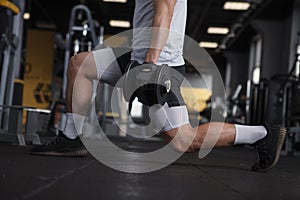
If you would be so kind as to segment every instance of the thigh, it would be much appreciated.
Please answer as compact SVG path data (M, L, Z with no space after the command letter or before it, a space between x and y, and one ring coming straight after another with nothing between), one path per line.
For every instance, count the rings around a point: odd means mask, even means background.
M189 124L189 120L188 113L187 109L185 105L181 106L176 106L170 107L166 102L163 106L155 105L151 107L149 111L149 115L155 126L158 131L164 132L181 127L183 125Z
M97 79L101 81L114 86L122 75L122 72L119 64L115 54L112 48L106 48L104 49L100 49L92 52L96 67L97 73Z
M181 94L180 87L183 80L185 67L183 66L178 67L173 67L171 71L171 90L167 97L166 102L163 106L155 105L150 108L149 114L157 129L164 132L181 127L183 125L189 124L189 120L188 113L184 100Z
M172 69L170 73L171 77L171 89L167 97L166 101L170 107L178 106L182 106L185 105L184 99L183 98L181 94L181 89L180 89L182 82L184 78L185 70L185 66L180 66L176 67L172 67L171 69Z

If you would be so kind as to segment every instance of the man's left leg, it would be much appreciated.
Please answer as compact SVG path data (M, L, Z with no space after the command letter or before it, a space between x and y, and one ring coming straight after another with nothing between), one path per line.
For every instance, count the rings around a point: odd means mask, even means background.
M90 106L92 91L92 80L98 79L96 80L104 81L111 84L115 81L122 75L114 54L111 48L107 48L91 52L84 52L72 57L69 63L67 75L68 79L66 98L67 116L65 128L63 130L59 130L58 136L43 145L34 147L29 152L33 154L63 156L83 156L87 154L87 152L78 136L82 134L82 128L85 118Z

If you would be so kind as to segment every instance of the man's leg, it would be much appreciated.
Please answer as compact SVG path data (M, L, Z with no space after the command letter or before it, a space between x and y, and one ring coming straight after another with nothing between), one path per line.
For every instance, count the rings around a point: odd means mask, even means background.
M92 53L85 52L77 55L73 56L70 60L67 73L68 80L67 84L66 97L66 105L68 113L74 113L82 115L86 115L88 111L90 103L92 92L92 84L91 80L97 79L97 71L94 57Z
M29 153L43 155L68 156L83 156L87 154L87 152L79 138L77 134L81 134L81 129L87 112L89 108L92 92L92 79L97 79L97 71L94 58L92 53L85 52L77 55L73 56L70 60L67 72L67 76L68 80L67 84L66 99L67 115L66 124L64 130L59 130L59 134L53 139L41 146L37 146L31 149Z
M162 130L164 138L172 144L175 149L181 152L193 152L203 148L224 147L241 144L257 144L258 160L253 166L251 170L264 172L269 170L277 163L286 132L285 128L280 126L264 125L266 126L246 126L214 122L201 125L193 128L188 122L188 114L185 106L168 107L167 102L163 107L150 109L150 116L156 125L158 127Z
M231 146L239 144L253 144L267 135L266 129L262 126L243 126L225 123L215 122L204 124L194 128L189 124L184 125L180 127L169 130L165 132L166 138L169 138L171 141L177 134L181 137L172 142L175 148L180 151L185 151L186 148L190 152L196 151L201 148L220 147L224 147ZM191 143L191 145L187 146L188 143Z
M78 135L82 134L82 128L85 118L90 106L92 91L92 80L97 79L112 84L117 81L122 74L117 63L112 49L108 48L106 49L102 49L92 52L81 53L71 58L69 64L67 74L68 79L66 95L67 118L64 130L60 130L59 134L56 138L41 146L35 147L29 151L34 154L66 156L81 156L87 154L87 152L84 147L79 138Z
M81 132L85 117L89 109L91 100L92 90L92 80L97 78L97 71L94 57L93 53L84 52L77 55L73 56L70 60L67 73L68 80L67 85L66 96L66 100L67 118L66 123L64 130L60 130L70 139L74 139L78 137L82 132Z
M92 80L96 79L111 85L115 85L119 79L122 75L119 64L112 49L109 48L102 49L88 53L82 53L75 56L71 58L69 67L68 68L68 81L66 94L67 116L68 114L66 126L64 132L69 138L73 139L83 132L81 132L84 120L88 112L90 106L92 91Z
M187 151L189 152L199 150L200 148L219 147L223 147L235 145L240 144L252 144L259 140L263 138L267 135L266 129L262 126L243 126L225 123L216 122L204 124L196 127L192 127L189 122L187 109L185 105L179 106L170 106L166 102L163 107L153 106L150 110L150 117L154 122L157 128L161 130L164 134L165 139L172 141L174 148L178 150L183 152Z

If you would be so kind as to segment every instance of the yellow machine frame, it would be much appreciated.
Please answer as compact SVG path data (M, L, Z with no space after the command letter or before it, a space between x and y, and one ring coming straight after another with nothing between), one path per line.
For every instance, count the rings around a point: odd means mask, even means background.
M19 13L19 9L16 5L11 2L7 0L0 0L0 6L5 7L13 11L14 14L18 14Z

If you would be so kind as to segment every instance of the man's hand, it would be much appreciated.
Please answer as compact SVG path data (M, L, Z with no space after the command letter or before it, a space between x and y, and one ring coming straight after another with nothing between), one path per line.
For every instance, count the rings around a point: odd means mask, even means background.
M157 61L163 48L168 40L169 32L170 27L176 2L176 0L153 0L154 8L154 16L152 26L154 28L151 34L150 48L148 50L146 55L145 62L152 63L157 63Z

